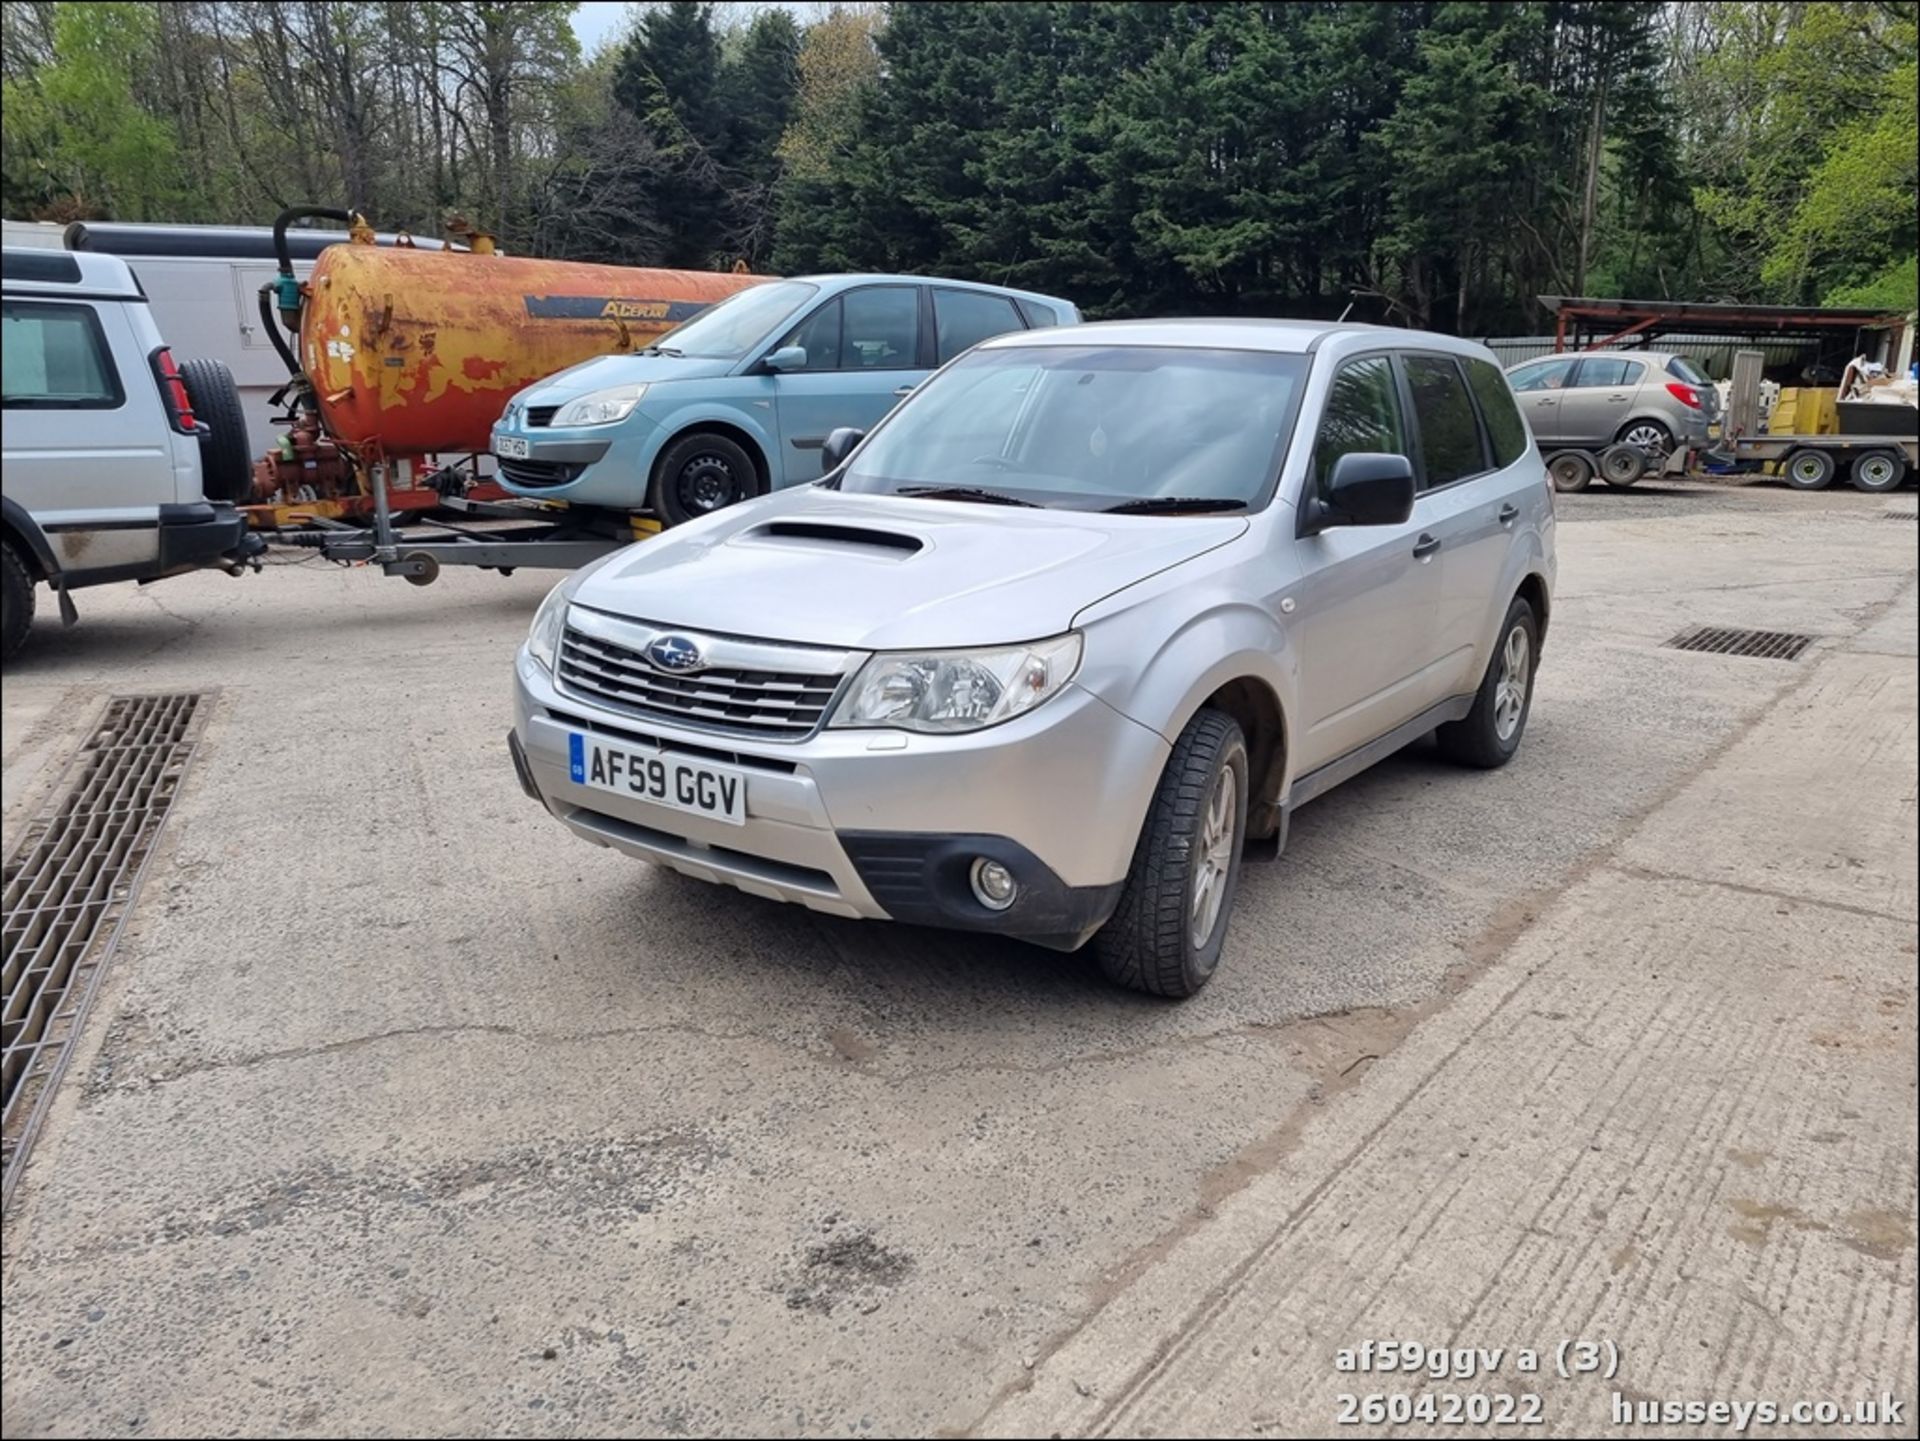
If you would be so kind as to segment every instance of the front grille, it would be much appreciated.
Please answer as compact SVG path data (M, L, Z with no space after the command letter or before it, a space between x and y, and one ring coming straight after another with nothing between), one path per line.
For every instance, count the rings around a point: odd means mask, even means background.
M525 412L525 422L528 427L542 428L550 427L559 409L558 405L547 405L545 406L529 406Z
M843 679L842 674L761 669L711 668L691 674L673 674L654 668L639 651L568 627L565 632L559 660L559 678L575 691L601 699L623 710L707 728L725 729L790 739L802 739L819 727Z
M521 459L497 458L498 468L509 482L531 488L549 487L567 484L578 478L584 469L584 465L555 463Z

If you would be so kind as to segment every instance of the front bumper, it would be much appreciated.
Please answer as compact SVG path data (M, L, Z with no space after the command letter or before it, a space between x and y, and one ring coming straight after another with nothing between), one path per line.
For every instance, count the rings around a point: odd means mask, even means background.
M612 435L582 439L565 432L555 435L534 428L494 432L495 461L503 484L511 491L524 495L550 497L571 488L591 466L604 460L612 445ZM527 443L527 457L509 457L499 454L499 436Z
M523 786L576 835L708 881L833 914L1003 933L1058 946L1075 946L1105 919L1117 901L1143 817L1171 749L1163 738L1073 684L1028 716L970 735L929 736L882 730L823 730L798 743L750 739L629 715L562 690L522 648L516 663L515 764ZM573 782L568 761L568 736L584 730L633 745L687 751L739 769L746 778L746 823L736 826ZM1006 911L994 912L973 899L966 877L974 857L984 855L1010 867L1021 895Z

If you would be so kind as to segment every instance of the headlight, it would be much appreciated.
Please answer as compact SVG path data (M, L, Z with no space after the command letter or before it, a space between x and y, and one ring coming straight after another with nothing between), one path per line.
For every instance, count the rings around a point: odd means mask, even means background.
M1078 632L1044 641L994 649L876 654L864 664L830 722L833 727L890 727L930 733L966 732L994 725L1028 711L1064 687L1079 665L1083 646Z
M529 654L549 673L553 672L569 602L565 593L567 582L563 581L549 592L536 613L531 626L527 643Z
M599 390L577 398L561 406L551 422L552 427L572 427L611 424L627 418L647 391L647 384L635 383Z

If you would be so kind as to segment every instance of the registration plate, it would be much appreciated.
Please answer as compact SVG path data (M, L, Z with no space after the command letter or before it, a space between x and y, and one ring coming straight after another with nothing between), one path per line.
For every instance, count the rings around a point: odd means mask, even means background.
M570 779L579 784L735 825L745 824L745 777L740 771L669 753L614 745L592 736L569 733Z
M496 434L493 438L494 444L494 453L499 457L511 459L526 459L530 457L530 442L523 438L507 435Z

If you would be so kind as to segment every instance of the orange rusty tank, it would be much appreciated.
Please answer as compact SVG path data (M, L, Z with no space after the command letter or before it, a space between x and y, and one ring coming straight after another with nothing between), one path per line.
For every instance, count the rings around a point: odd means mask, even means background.
M325 249L314 266L302 309L298 351L329 432L351 449L376 448L389 457L484 451L506 401L525 386L584 359L638 349L702 309L766 276L617 267L451 251L341 244Z

